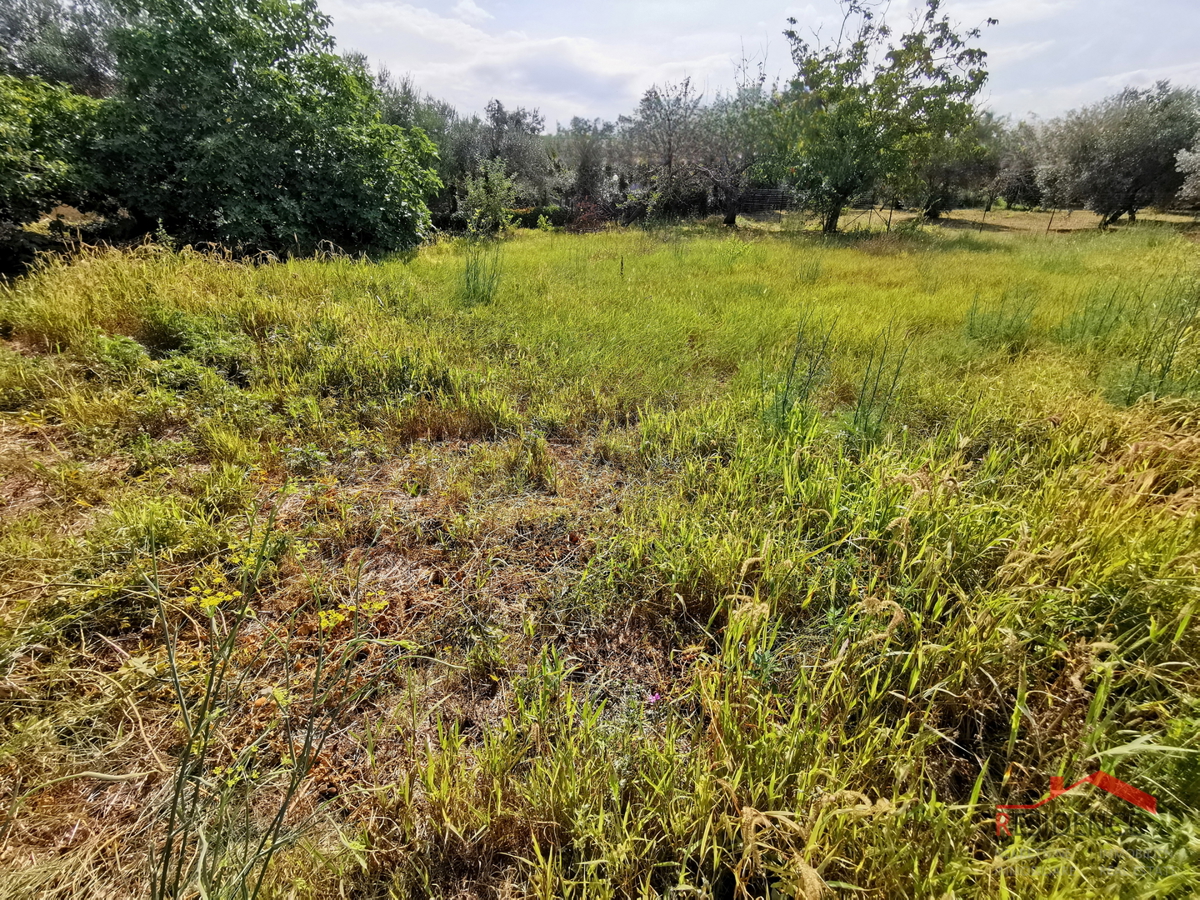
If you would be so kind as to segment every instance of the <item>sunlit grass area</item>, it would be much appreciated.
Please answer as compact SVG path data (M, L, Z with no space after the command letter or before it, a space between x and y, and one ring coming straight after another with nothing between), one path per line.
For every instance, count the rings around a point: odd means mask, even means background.
M578 235L532 232L489 244L448 241L384 262L340 258L251 264L154 246L53 260L0 293L0 571L0 780L5 796L0 896L137 896L410 897L1031 897L1188 896L1200 873L1197 632L1200 436L1197 248L1170 229L1146 225L1104 235L938 230L822 238L786 228L725 232L699 227ZM1084 789L995 829L995 805L1039 801L1055 775L1072 782L1101 768L1157 797L1157 816Z
M901 230L907 228L932 229L953 233L971 232L993 234L1069 234L1098 229L1102 218L1087 209L1054 210L1011 208L998 204L993 208L975 208L950 210L929 222L914 210L891 210L885 207L858 207L848 210L845 219L846 230L853 233L870 232L887 232L894 228ZM753 221L761 229L787 231L817 230L820 222L810 213L791 210L784 212L769 212L747 215L743 219ZM1139 217L1140 223L1177 229L1195 239L1200 219L1193 213L1146 210Z

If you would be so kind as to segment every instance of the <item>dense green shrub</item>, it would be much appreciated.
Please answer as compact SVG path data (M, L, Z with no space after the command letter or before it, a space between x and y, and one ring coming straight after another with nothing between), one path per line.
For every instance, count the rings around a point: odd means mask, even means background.
M97 165L107 194L148 230L159 220L168 234L191 241L218 241L248 251L311 252L326 241L347 250L399 248L414 245L429 227L425 196L439 185L430 166L436 152L424 133L379 122L374 90L365 74L332 53L329 23L310 0L131 0L130 23L113 34L120 75L119 93L103 109Z
M93 100L35 79L0 75L0 237L5 231L34 220L60 203L76 202L84 183L81 162L82 150L98 104Z
M555 227L564 227L570 219L570 209L554 204L545 206L538 206L521 209L514 209L509 211L513 218L514 223L519 227L533 229L539 227L539 223L543 217L548 224Z
M468 229L473 232L490 233L506 228L512 221L512 208L517 196L517 190L514 178L507 173L504 160L498 158L481 161L477 174L466 178L466 192L460 204L460 211L465 218Z

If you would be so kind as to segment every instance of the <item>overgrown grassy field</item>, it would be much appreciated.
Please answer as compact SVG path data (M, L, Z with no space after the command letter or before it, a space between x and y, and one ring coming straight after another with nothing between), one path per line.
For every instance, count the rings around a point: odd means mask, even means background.
M824 241L811 235L676 228L583 235L527 233L492 246L445 242L376 264L337 258L252 265L154 246L51 261L0 293L0 568L0 789L4 794L0 897L548 897L1190 897L1200 876L1200 628L1200 429L1200 249L1165 227L1106 234L894 234ZM1037 802L1057 775L1071 782L1102 769L1157 797L1157 816L1087 786L995 827L995 805Z

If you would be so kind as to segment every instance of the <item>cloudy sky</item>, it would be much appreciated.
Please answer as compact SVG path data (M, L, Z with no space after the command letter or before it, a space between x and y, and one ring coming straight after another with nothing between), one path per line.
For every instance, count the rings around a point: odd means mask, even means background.
M789 74L788 46L781 33L789 16L797 18L800 29L829 29L837 23L835 0L485 0L321 0L323 9L332 16L340 49L362 51L397 74L410 73L423 90L454 103L463 112L480 111L492 96L510 105L537 106L545 114L549 130L575 116L612 118L631 109L644 89L654 83L688 76L711 92L730 84L740 58L764 59L771 77ZM995 17L1000 24L986 29L980 43L989 53L990 80L984 102L999 112L1020 117L1033 113L1047 117L1105 96L1128 84L1146 85L1163 78L1200 86L1200 0L945 0L946 12L967 27ZM889 21L902 25L919 0L893 0Z

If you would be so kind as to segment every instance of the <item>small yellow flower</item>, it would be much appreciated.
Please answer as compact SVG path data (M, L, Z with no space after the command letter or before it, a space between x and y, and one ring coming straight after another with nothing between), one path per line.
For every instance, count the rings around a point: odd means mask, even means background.
M345 612L334 610L322 610L319 615L320 625L322 629L331 629L345 621L346 617Z

